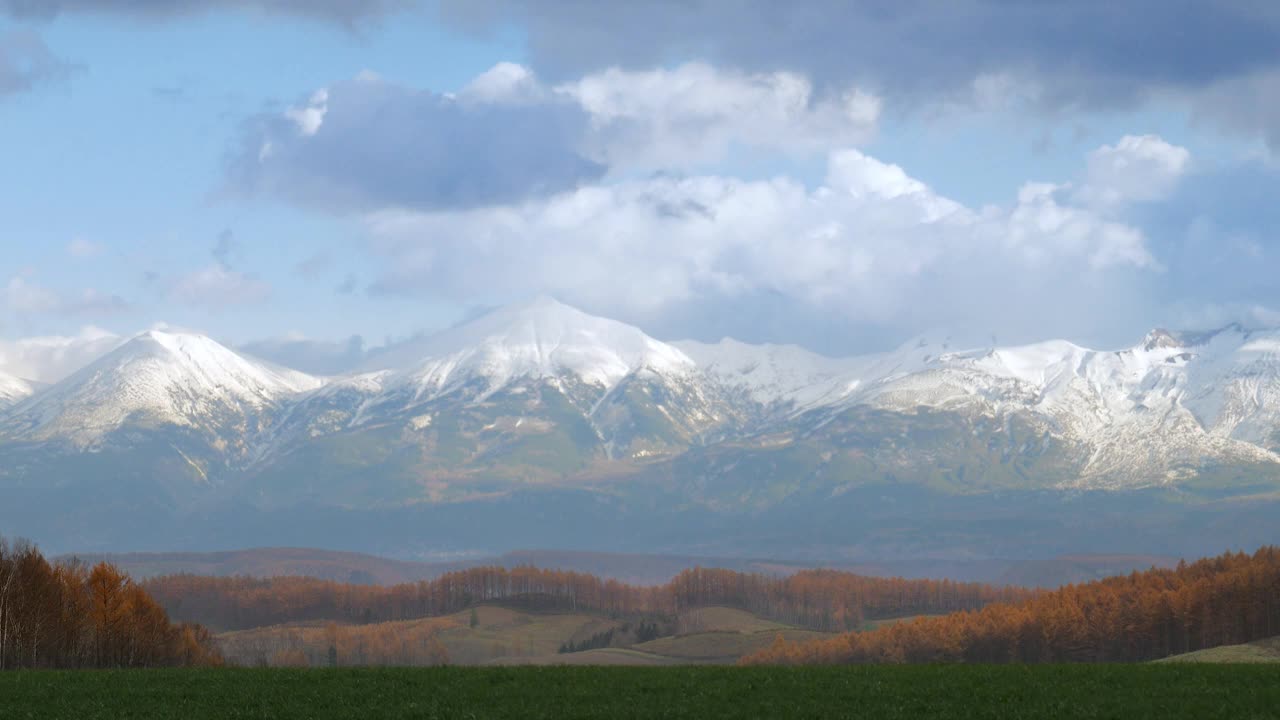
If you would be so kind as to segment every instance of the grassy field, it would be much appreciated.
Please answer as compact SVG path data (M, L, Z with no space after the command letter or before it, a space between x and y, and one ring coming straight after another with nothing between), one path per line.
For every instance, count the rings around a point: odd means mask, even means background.
M1156 661L1160 663L1280 663L1280 637L1277 637L1245 644L1216 647L1175 656Z
M830 635L787 626L735 609L718 606L682 612L675 622L679 633L627 648L617 647L586 652L559 654L562 643L584 641L594 634L622 626L622 622L591 614L540 614L494 606L478 606L474 628L469 611L443 617L382 623L368 626L347 626L342 630L351 641L340 643L340 664L403 665L432 664L401 657L376 657L358 648L361 635L388 633L413 645L421 645L421 636L433 632L447 652L450 665L586 665L667 665L683 663L710 663L733 664L741 657L767 647L780 633L790 642L820 639ZM328 666L326 622L313 622L229 632L216 636L227 661L242 666L308 664L314 667ZM307 662L283 662L283 650L298 650Z
M401 638L434 628L452 664L469 665L486 664L497 659L555 656L561 644L571 641L580 641L619 624L596 615L578 614L538 614L491 606L476 607L477 624L472 628L469 611L443 617L383 623L370 626L350 626L343 629L354 637L370 630L385 630ZM297 647L313 659L313 665L327 664L326 655L330 643L325 634L326 623L316 622L221 633L217 638L226 658L236 664L252 666L264 660L273 665L272 654L276 649ZM350 659L344 650L343 661Z
M726 607L711 606L689 610L680 613L677 623L677 634L689 634L701 632L728 632L751 633L773 630L789 629L791 626L765 619L745 611Z
M666 657L629 648L602 648L572 653L549 655L534 657L501 657L487 664L492 665L534 665L624 666L638 667L651 666L665 666L689 664L688 660L672 657Z
M1151 664L1071 666L886 666L795 668L672 667L550 667L298 670L259 669L144 671L0 672L0 716L7 720L63 718L70 720L177 718L275 718L597 718L865 717L870 718L1217 718L1240 720L1280 717L1280 667L1260 665Z
M765 630L754 632L717 631L662 638L634 646L636 650L660 656L693 662L715 662L732 664L739 658L766 648L781 634L788 642L802 642L830 638L829 634L791 628L779 630Z

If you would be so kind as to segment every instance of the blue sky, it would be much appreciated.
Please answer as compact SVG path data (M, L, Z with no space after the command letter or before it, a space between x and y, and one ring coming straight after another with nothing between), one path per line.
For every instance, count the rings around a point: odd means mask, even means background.
M353 360L352 335L373 346L446 326L478 308L543 293L641 326L659 337L794 342L831 354L878 350L923 332L946 331L1011 342L1060 337L1097 345L1128 344L1154 325L1280 324L1275 148L1280 139L1280 13L1257 3L1099 4L917 2L881 14L865 3L657 3L612 7L556 2L212 0L0 0L0 369L50 379L77 364L83 338L131 334L161 322L197 330L284 361L330 372ZM39 353L61 347L56 363Z

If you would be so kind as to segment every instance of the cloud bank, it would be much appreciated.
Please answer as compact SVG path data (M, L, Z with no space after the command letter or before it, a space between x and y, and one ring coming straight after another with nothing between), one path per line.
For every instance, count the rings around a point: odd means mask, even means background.
M374 286L374 292L426 294L473 302L478 288L496 288L509 297L547 292L600 311L671 329L694 306L728 307L736 298L767 314L785 307L794 317L835 316L846 331L859 329L862 335L907 327L972 326L976 317L988 327L1033 332L1034 326L1075 316L1082 330L1091 306L1131 300L1143 277L1163 272L1143 232L1113 212L1118 206L1155 199L1154 186L1170 191L1176 182L1166 164L1143 165L1152 148L1178 156L1186 151L1150 137L1126 139L1097 151L1111 163L1091 164L1078 184L1027 183L1009 207L968 208L939 194L901 169L851 148L831 153L825 182L813 189L788 178L754 181L719 176L659 177L586 187L518 205L443 213L388 209L367 214L372 250L385 260L385 273ZM1136 183L1134 166L1147 168L1152 182ZM1082 202L1079 198L1106 197L1100 206ZM1119 163L1124 173L1107 169Z

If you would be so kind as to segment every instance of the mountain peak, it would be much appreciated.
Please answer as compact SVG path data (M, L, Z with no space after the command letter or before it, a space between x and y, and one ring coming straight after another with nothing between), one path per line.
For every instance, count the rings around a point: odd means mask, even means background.
M1149 351L1161 348L1175 348L1180 347L1184 344L1178 337L1166 329L1162 328L1155 328L1146 335L1143 342L1143 349Z
M557 327L570 328L587 326L604 322L624 325L623 323L592 315L549 296L543 295L531 299L502 306L453 328L481 327L487 330L505 325L511 327L531 324L545 328Z
M384 369L387 365L408 371L415 384L439 389L473 377L485 377L490 388L501 387L516 379L553 377L567 372L593 384L611 387L624 377L642 367L661 372L682 372L693 368L693 361L677 348L649 337L640 329L615 320L594 316L548 296L539 296L529 300L504 306L417 342L380 359Z
M144 417L160 424L192 426L231 407L236 414L247 408L272 407L285 397L318 388L322 381L305 374L276 367L242 356L204 335L154 329L138 335L61 382L18 406L9 421L18 434L37 438L62 434L80 443L90 443L135 417Z

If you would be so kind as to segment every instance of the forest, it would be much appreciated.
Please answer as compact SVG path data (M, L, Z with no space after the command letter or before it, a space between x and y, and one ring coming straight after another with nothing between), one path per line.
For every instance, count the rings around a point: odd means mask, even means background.
M1028 598L1019 603L997 603L978 610L965 610L936 618L923 618L870 632L848 633L829 640L791 644L780 638L769 648L742 661L751 664L1140 662L1217 646L1243 643L1280 634L1280 548L1264 547L1252 554L1230 553L1169 569L1155 569L1067 587Z
M812 642L788 642L780 636L770 647L742 660L750 664L1140 662L1218 646L1243 643L1280 635L1280 547L1264 547L1251 554L1237 553L1045 591L942 581L868 577L818 569L782 577L703 568L685 570L663 586L635 586L586 574L528 567L481 567L447 573L434 580L390 586L353 585L302 577L256 578L172 575L135 583L109 563L50 562L32 544L0 541L0 669L204 666L223 662L208 627L224 631L324 620L325 647L341 648L344 663L364 657L413 658L416 665L449 662L437 640L439 618L484 605L504 605L542 613L594 613L615 618L673 617L686 610L716 606L736 608L785 624L840 634ZM387 622L424 621L411 637L399 637ZM931 615L871 630L868 619ZM593 635L582 646L605 644Z
M209 632L199 624L172 624L163 608L144 589L109 564L101 563L89 568L77 563L50 563L35 546L22 542L9 543L0 537L0 670L27 668L127 668L219 665L221 660Z
M304 621L332 620L352 624L366 624L449 615L483 603L507 604L529 610L549 612L597 612L616 616L671 616L691 607L724 606L741 609L777 621L819 631L852 631L863 627L864 620L977 609L996 602L1011 603L1033 597L1034 591L944 580L911 580L867 577L839 571L813 570L782 577L700 568L685 570L664 585L642 587L581 573L523 567L479 567L445 574L434 580L388 586L355 585L301 577L255 578L170 575L145 581L144 588L175 617L225 631Z

